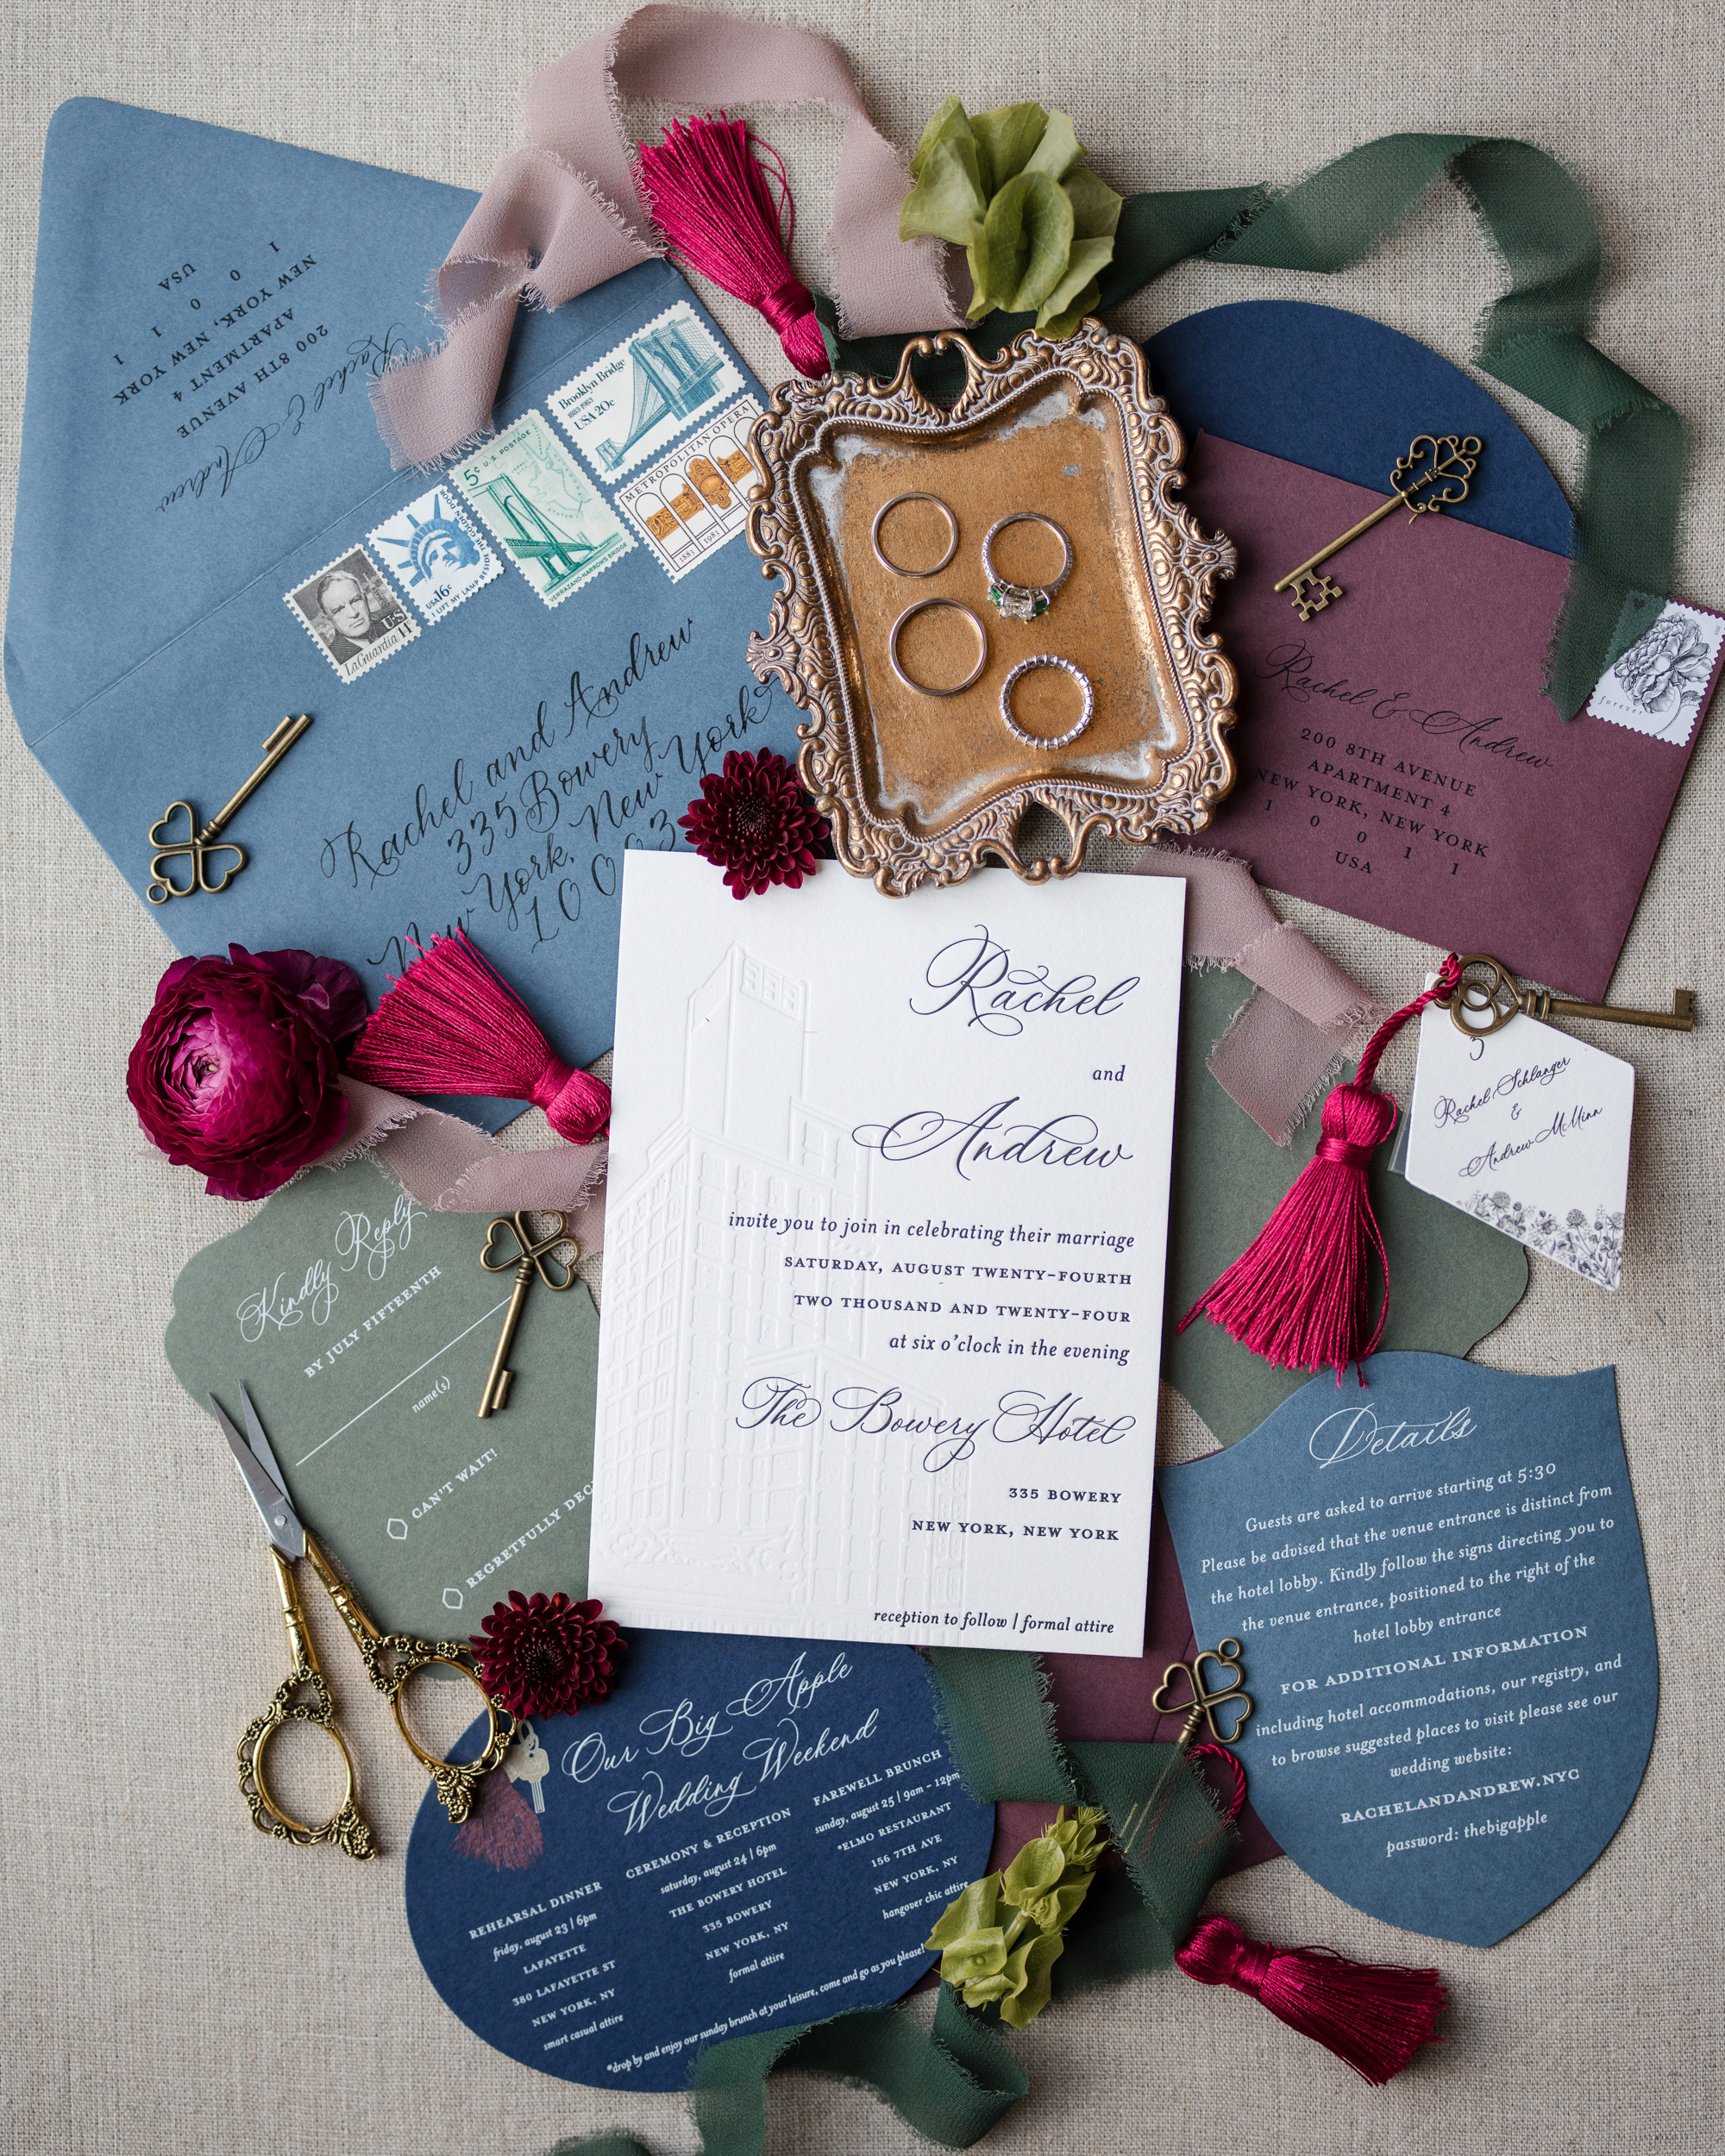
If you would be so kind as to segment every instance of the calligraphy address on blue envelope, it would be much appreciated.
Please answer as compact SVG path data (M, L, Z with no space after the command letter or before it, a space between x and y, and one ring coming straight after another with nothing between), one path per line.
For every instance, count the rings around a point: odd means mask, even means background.
M415 1948L440 1996L478 2035L524 2065L592 2085L663 2090L682 2088L704 2044L897 1999L933 1960L922 1944L941 1907L988 1865L994 1809L966 1796L936 1720L931 1681L919 1656L906 1648L632 1631L617 1691L599 1705L539 1723L485 1785L475 1817L454 1828L434 1798L420 1807L407 1854L405 1902Z
M1437 1355L1404 1352L1371 1358L1364 1392L1316 1377L1233 1448L1167 1473L1162 1491L1199 1639L1237 1636L1258 1709L1242 1748L1254 1808L1285 1852L1320 1883L1360 1909L1408 1929L1480 1946L1493 1944L1523 1925L1579 1879L1614 1836L1638 1789L1653 1738L1659 1681L1651 1604L1610 1368L1559 1379L1510 1376Z

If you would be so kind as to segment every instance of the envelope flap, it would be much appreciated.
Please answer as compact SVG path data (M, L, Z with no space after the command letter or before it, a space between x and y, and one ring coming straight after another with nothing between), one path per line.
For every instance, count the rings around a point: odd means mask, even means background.
M467 191L210 126L100 100L78 98L60 107L47 132L6 646L6 685L26 737L32 742L391 478L367 390L390 358L432 340L425 282L477 199ZM516 348L566 337L574 323L524 319Z

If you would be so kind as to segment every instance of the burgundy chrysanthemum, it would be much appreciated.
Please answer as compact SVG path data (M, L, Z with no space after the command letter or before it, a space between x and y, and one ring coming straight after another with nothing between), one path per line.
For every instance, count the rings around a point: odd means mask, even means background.
M613 1622L600 1620L602 1604L595 1599L574 1603L561 1591L549 1597L538 1592L529 1598L512 1589L508 1601L497 1604L470 1643L488 1693L498 1695L516 1715L535 1717L575 1713L584 1702L604 1698L609 1690L615 1658L628 1644Z
M762 749L758 755L732 750L726 755L722 773L704 775L699 795L679 820L700 856L725 869L725 884L738 900L781 883L799 889L804 874L813 873L819 862L814 849L827 837L827 825L807 802L791 766L775 752Z

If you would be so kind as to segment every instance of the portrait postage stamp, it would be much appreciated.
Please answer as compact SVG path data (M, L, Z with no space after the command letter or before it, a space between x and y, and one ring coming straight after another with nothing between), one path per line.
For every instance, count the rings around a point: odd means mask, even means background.
M364 547L355 547L285 596L285 602L292 609L344 683L350 683L418 636L419 629L378 565Z
M501 573L502 564L458 508L453 487L440 485L425 493L367 535L367 545L383 560L428 625L438 623L476 591Z
M554 608L632 548L637 543L537 411L530 411L505 431L455 467L455 479L477 516L544 603Z
M675 304L549 398L549 407L597 473L609 484L662 451L698 418L711 413L744 386L740 372L724 353L687 301Z
M756 473L747 450L748 432L762 409L753 396L743 395L646 471L629 479L616 493L616 506L639 527L649 548L674 583L743 530L748 509L745 490Z
M1725 643L1725 617L1682 602L1668 601L1653 627L1603 675L1588 702L1587 713L1680 747L1686 745L1712 693L1719 670L1722 643Z

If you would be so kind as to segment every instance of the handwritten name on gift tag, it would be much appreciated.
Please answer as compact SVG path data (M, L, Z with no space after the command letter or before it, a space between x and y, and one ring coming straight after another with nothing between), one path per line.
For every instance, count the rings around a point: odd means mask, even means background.
M1379 1354L1363 1365L1365 1391L1316 1377L1237 1445L1164 1474L1163 1498L1199 1637L1238 1636L1258 1711L1241 1745L1254 1808L1278 1844L1310 1876L1356 1908L1407 1929L1483 1946L1514 1933L1575 1883L1611 1841L1637 1791L1652 1745L1659 1673L1650 1597L1610 1368L1556 1379L1507 1375L1433 1354Z
M1613 1291L1620 1285L1635 1074L1632 1064L1523 1014L1488 1037L1469 1037L1454 1025L1447 1011L1433 1006L1422 1013L1405 1167L1408 1181Z
M909 1649L647 1631L631 1633L612 1694L575 1715L542 1720L485 1784L475 1814L458 1829L435 1802L421 1807L408 1848L405 1889L409 1923L421 1962L446 2004L487 2043L541 2071L598 2086L664 2090L683 2088L705 2044L891 2002L913 1984L934 1959L922 1943L944 1903L988 1865L994 1809L966 1796L938 1726L927 1668Z

